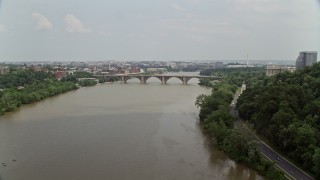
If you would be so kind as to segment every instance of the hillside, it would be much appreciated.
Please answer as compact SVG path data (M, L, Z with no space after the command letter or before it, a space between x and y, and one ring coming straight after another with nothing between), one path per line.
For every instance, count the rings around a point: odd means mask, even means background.
M252 80L238 101L238 105L239 115L242 119L247 120L253 124L256 132L268 139L272 144L302 167L320 178L320 78L320 62L313 66L305 68L303 71L298 71L294 73L285 73L279 74L273 77L266 77L262 80Z

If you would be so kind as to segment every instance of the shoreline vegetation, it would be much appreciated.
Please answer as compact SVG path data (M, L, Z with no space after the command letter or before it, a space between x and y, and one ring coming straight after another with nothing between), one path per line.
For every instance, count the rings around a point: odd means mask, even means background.
M286 156L301 168L310 174L316 179L320 179L320 78L320 63L316 63L310 67L306 67L302 70L291 73L287 72L281 73L271 77L266 77L247 87L247 90L239 97L237 106L240 118L246 120L253 125L255 131L257 132L282 154Z
M77 78L90 78L92 77L91 73L83 72L79 72L72 74L68 75L60 81L56 80L52 72L45 72L41 71L37 72L31 70L17 69L12 69L11 74L1 75L0 78L0 115L2 115L6 112L11 112L19 107L24 104L29 104L40 101L49 97L51 97L70 91L75 90L79 88L79 86L93 86L97 84L97 82L93 80L88 80L78 81Z
M202 95L198 96L195 103L200 109L199 117L201 127L209 137L210 141L214 143L232 159L239 163L241 163L257 171L261 175L266 177L269 179L287 179L282 171L278 170L274 165L274 162L267 160L260 152L259 147L259 143L251 133L242 128L236 128L236 119L230 114L230 104L233 99L234 95L244 81L250 79L249 85L254 82L264 78L264 70L261 68L241 68L239 69L207 70L200 73L202 75L214 75L222 77L222 81L213 83L206 80L201 80L199 85L207 86L212 88L212 93L209 95Z

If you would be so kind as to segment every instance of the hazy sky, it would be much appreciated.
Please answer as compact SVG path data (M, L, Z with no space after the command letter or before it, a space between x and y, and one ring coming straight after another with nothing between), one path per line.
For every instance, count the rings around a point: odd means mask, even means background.
M245 59L248 53L250 59L257 59L296 60L299 51L308 50L320 51L320 5L319 0L0 0L0 61L9 61L76 60L190 60Z

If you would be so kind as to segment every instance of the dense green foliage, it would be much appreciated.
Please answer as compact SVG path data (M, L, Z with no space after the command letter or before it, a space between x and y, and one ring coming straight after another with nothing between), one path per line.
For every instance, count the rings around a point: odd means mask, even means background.
M93 80L91 80L85 79L87 80L82 80L78 82L79 87L80 86L85 86L83 87L88 86L93 86L97 84L97 82Z
M15 70L11 74L0 76L0 85L2 89L0 92L0 114L14 110L21 105L30 103L41 100L48 97L52 96L72 90L77 88L75 84L71 82L59 82L54 79L52 74L43 72L35 72L28 70Z
M264 78L265 74L265 69L263 68L256 67L254 68L232 68L214 69L210 69L204 70L200 72L200 75L206 76L210 76L223 77L224 82L238 86L242 86L241 85L243 82L254 83L261 83Z
M70 81L76 83L79 81L76 79L81 78L93 78L93 75L91 73L83 71L78 71L76 72L72 73L74 74L69 74L61 79L61 81Z
M51 74L44 72L35 72L28 70L18 70L11 72L11 74L1 75L0 76L0 89L11 88L15 88L19 86L24 86L28 84L36 84L36 83L44 81L46 79L50 78L54 78L53 74Z
M294 73L282 73L270 78L265 77L261 82L251 84L240 98L238 102L239 114L241 118L248 120L254 124L256 131L268 139L271 143L305 169L313 172L320 179L320 78L320 64L318 63L311 67L307 67L303 71L299 71Z
M98 79L99 83L103 83L107 82L107 79L103 77L99 77Z
M209 80L210 79L201 78L200 80L199 78L199 83L198 83L200 86L213 87L214 83Z
M254 78L263 77L261 70L255 72L237 69L233 72L228 70L224 72L219 70L219 74L222 78L221 82L216 82L210 86L213 88L211 95L201 95L196 99L196 104L200 109L200 123L203 128L209 135L214 137L219 148L228 154L233 159L238 162L243 163L254 169L261 174L271 179L286 179L283 173L279 171L273 166L273 162L271 162L262 157L259 148L259 143L253 135L252 135L246 130L237 127L236 123L241 123L234 121L234 117L230 113L230 104L236 91L243 81ZM201 83L207 84L209 83L205 81ZM238 77L240 73L243 77ZM210 72L213 74L218 72Z

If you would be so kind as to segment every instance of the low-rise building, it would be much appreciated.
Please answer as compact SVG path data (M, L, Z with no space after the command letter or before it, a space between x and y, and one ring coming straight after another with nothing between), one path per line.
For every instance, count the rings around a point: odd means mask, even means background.
M229 68L245 68L250 67L248 68L256 67L253 65L239 64L229 64L224 67Z
M35 72L39 72L43 70L42 69L40 66L35 66L31 65L31 67L29 69Z
M65 71L56 71L55 70L54 75L57 80L61 80L65 75L66 77L67 72Z
M217 69L221 69L225 67L224 66L223 62L215 62L214 66L216 70Z
M266 74L267 76L271 76L284 72L293 72L295 71L295 67L290 67L283 65L267 65L266 70Z
M129 73L132 74L140 73L140 68L136 67L132 67L130 68L129 69Z
M11 73L10 72L10 68L6 66L0 66L0 74L3 75Z
M160 73L167 72L167 69L165 68L147 68L148 73L149 72Z

